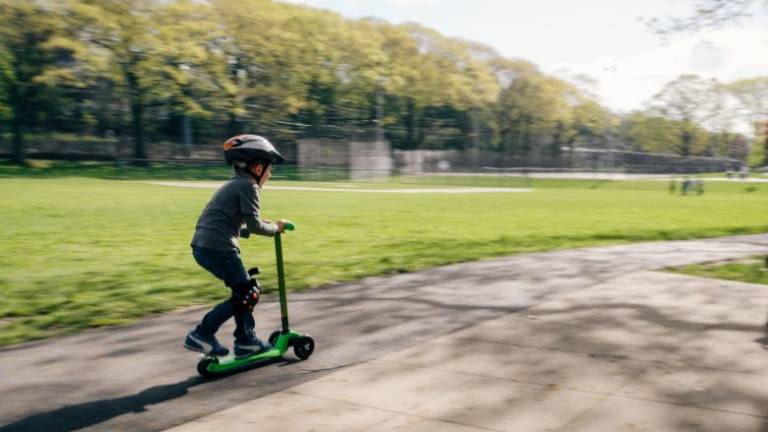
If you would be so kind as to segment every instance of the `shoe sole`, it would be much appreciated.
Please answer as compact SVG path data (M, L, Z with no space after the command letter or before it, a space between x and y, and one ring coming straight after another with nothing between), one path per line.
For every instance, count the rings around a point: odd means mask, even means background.
M192 341L196 343L202 347L202 351L198 351L200 352L209 353L213 350L213 345L195 337L191 332L188 336ZM185 343L186 345L186 340Z
M200 345L203 348L200 348L187 344L185 340L183 347L191 351L208 355L212 355L214 356L221 357L225 356L229 354L228 350L223 353L216 354L212 352L212 347L211 345L194 337L190 335L190 339L194 342ZM205 349L206 346L211 346L211 348L208 350Z
M185 343L184 345L182 346L188 350L195 352L201 353L205 353L205 351L199 348L195 347L192 346Z

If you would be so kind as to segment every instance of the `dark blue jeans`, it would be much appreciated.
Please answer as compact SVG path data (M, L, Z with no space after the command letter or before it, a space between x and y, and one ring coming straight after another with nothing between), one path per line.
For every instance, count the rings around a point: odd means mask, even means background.
M230 289L248 280L249 276L246 272L238 251L222 251L192 246L193 255L197 263L216 277L222 280ZM251 312L244 308L235 309L228 298L214 307L211 311L206 314L197 328L198 332L211 335L215 334L223 323L234 316L236 325L234 336L237 341L250 341L252 336L255 323Z

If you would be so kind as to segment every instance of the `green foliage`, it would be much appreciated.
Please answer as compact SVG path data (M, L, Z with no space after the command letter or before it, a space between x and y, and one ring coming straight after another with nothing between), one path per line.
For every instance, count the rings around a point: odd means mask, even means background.
M707 80L691 74L685 74L667 83L653 99L653 106L649 112L673 122L668 124L674 127L677 139L671 142L670 146L674 153L686 156L696 154L697 139L701 134L702 125L714 119L723 108L721 99L722 95L717 91L718 87L717 83L711 80Z
M750 166L757 167L768 166L768 153L767 149L768 145L768 136L764 135L760 135L756 137L751 146L751 150L749 156L748 162Z
M381 126L396 148L466 148L476 145L521 156L560 157L564 148L622 146L622 139L616 135L619 118L601 105L590 91L577 84L591 79L579 76L574 84L546 74L527 61L506 59L487 45L446 36L415 22L396 25L377 19L347 19L338 14L287 2L264 0L169 0L103 1L99 0L29 1L0 0L0 118L9 118L26 133L44 130L94 136L117 134L133 140L135 158L149 155L146 142L177 140L185 126L210 141L245 131L257 131L281 142L306 137L344 137ZM766 99L756 90L766 88L762 80L744 80L723 88L688 74L668 83L659 94L652 111L625 120L632 149L647 151L669 151L683 155L719 152L728 138L725 111L710 107L727 87L746 106ZM712 132L702 128L715 114L722 117ZM718 145L711 144L710 134L717 132Z
M13 79L13 74L11 64L11 56L6 47L0 44L0 120L5 120L9 119L11 115L10 98L10 83Z
M768 166L768 77L755 77L755 78L736 81L727 85L725 89L738 99L742 107L747 113L748 119L755 127L757 140L752 144L748 162L753 166Z
M24 148L23 133L42 118L57 118L56 105L59 94L46 86L46 74L63 62L68 61L71 53L65 48L52 45L52 41L58 37L61 31L61 27L54 12L45 6L43 2L34 0L22 2L11 0L0 0L0 79L0 116L9 118L14 139L13 158L16 162L24 162Z
M683 154L683 144L680 137L685 134L688 140L687 145L688 154L700 154L707 146L708 132L694 123L686 123L650 113L635 112L628 115L624 120L622 125L626 142L633 150L663 153Z

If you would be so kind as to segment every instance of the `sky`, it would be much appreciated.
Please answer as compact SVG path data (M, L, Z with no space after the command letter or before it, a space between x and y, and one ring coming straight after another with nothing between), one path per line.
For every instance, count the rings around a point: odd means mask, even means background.
M477 41L492 46L505 57L525 59L534 63L544 72L568 79L580 74L585 74L598 81L591 89L603 103L615 111L624 112L642 108L666 83L681 75L690 73L724 82L768 74L768 16L749 19L719 30L663 37L651 31L644 19L689 16L695 4L694 0L345 0L289 0L293 2L335 11L351 18L374 16L395 23L414 21L436 29L445 35Z

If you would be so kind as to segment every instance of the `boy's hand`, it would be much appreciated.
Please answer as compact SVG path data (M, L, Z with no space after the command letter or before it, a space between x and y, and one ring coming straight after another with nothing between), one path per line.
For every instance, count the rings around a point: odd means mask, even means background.
M285 226L287 222L286 220L281 219L276 222L277 228L278 226L278 231L279 233L283 233L285 230Z
M246 224L242 224L240 228L239 235L241 238L246 238L246 239L250 237L250 232Z

